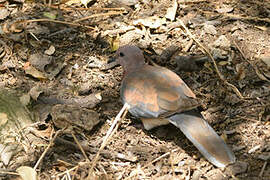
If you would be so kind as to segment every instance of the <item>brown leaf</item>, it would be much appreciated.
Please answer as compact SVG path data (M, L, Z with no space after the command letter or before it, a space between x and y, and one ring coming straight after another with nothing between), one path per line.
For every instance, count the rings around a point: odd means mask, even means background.
M22 166L20 167L16 170L19 174L23 180L37 180L37 174L35 170L31 167L26 166Z
M40 80L44 80L48 78L41 72L37 70L37 69L30 65L30 63L26 63L24 67L25 73L30 75L34 77L35 78L39 79Z

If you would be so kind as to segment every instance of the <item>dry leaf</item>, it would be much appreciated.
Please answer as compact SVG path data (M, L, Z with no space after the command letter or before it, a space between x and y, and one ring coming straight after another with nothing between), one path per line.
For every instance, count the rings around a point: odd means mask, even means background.
M43 72L45 71L45 67L48 67L51 63L52 65L53 60L54 59L50 56L39 53L35 53L37 54L31 54L29 58L29 60L30 64L38 70Z
M215 26L210 24L206 24L205 23L204 28L205 33L213 35L217 34L217 32Z
M236 67L236 73L237 71L236 79L240 80L244 79L246 75L244 69L245 69L244 65L240 64L237 64Z
M25 73L30 75L36 78L41 80L43 79L47 79L47 77L41 72L37 70L37 69L30 65L30 62L28 66L27 63L26 63L24 67Z
M81 0L70 0L69 2L69 0L66 2L64 3L69 6L75 4L80 4L81 2Z
M20 102L25 106L29 104L30 102L30 95L29 94L25 94L20 97Z
M216 11L220 13L228 13L232 12L234 8L229 6L222 6L224 7L217 8Z
M226 61L221 61L217 63L221 66L224 66L228 64L228 62Z
M172 21L176 20L175 19L175 17L178 5L177 2L177 0L174 0L173 2L173 6L168 8L167 11L166 15L165 16L166 18Z
M115 37L110 37L109 35L108 40L110 44L110 48L111 52L113 52L117 50L119 48L120 40L119 34Z
M37 175L36 171L32 168L27 166L22 166L20 167L16 170L19 174L23 180L37 180Z
M76 4L80 4L81 2L81 0L70 0L66 2L65 3L65 4L70 6L71 5Z
M45 52L44 53L48 55L52 55L55 51L55 48L52 44L49 48L50 49L45 50Z
M55 20L57 16L57 13L55 12L44 12L43 15L44 16L50 19Z
M42 90L41 86L37 85L37 86L32 87L28 94L32 97L31 98L35 100L36 102L38 98L41 93L43 93L43 88Z
M0 157L2 158L0 158L2 162L6 165L8 165L12 156L13 156L15 151L16 151L17 146L15 145L6 145L0 144L0 154L1 152Z
M262 58L261 56L261 60L270 68L270 56L263 56Z
M0 9L0 20L4 20L7 16L8 17L10 13L7 9L3 8L4 9Z
M135 25L143 25L143 26L155 29L166 23L166 19L164 18L160 18L156 16L151 16L153 17L147 17L149 18L135 20L133 23Z
M0 113L0 126L1 126L5 125L8 120L8 117L6 113Z
M86 7L84 8L87 8L87 4L93 0L80 0L81 4L82 4Z

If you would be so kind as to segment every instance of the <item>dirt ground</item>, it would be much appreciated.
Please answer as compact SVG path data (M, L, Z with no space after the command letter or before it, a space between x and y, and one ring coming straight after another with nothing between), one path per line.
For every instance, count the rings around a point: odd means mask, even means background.
M135 44L143 50L148 63L164 66L177 73L203 102L202 113L211 125L233 150L237 159L236 164L224 169L217 168L208 162L177 128L172 125L162 126L149 131L144 130L140 121L129 114L123 119L103 150L93 168L94 175L89 176L90 179L188 179L197 180L201 179L220 180L227 179L266 180L270 179L270 20L270 4L268 0L219 0L215 1L203 0L170 1L166 0L120 0L88 1L87 9L80 1L72 0L47 2L43 1L0 0L0 87L17 91L20 97L27 94L30 98L26 104L33 117L34 134L20 153L14 156L7 165L1 164L1 179L19 179L18 175L11 175L20 166L34 167L41 157L41 162L36 169L39 179L86 179L97 152L113 120L123 106L118 95L123 72L121 67L105 68L108 60L119 46L127 44ZM68 120L73 129L58 136L42 159L41 155L52 140L54 132L64 127L61 123L57 124L56 119ZM89 161L85 157L71 135L70 131L74 132ZM215 67L204 48L212 55L219 71ZM23 135L20 140L31 136Z

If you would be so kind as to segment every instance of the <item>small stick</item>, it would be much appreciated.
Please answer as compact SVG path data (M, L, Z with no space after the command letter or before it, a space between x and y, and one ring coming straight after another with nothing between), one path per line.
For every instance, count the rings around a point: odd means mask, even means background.
M105 8L95 7L85 8L81 7L77 8L71 7L73 8L65 7L60 7L62 6L58 7L60 6L50 5L52 6L48 6L55 9L68 10L105 10L109 11L107 10L120 11L125 11L125 8L122 7L118 8Z
M48 19L34 19L32 20L24 20L17 22L20 23L24 23L39 22L52 22L56 23L69 25L76 26L84 27L92 30L95 30L95 28L90 26L80 24L69 22L56 20Z
M235 14L223 13L218 13L221 15L225 17L228 17L232 19L243 20L254 21L258 21L256 22L260 21L270 23L270 19L268 18L261 18L248 16L244 16ZM203 13L212 14L216 14L214 15L218 14L216 12L202 11Z
M95 14L88 16L82 18L74 21L76 23L86 20L92 18L104 16L117 15L124 13L122 12L124 11L117 12L113 11L111 12L105 13Z
M117 129L118 125L117 127L116 125L119 120L121 120L121 116L124 115L126 115L128 108L129 110L129 106L126 102L120 111L117 115L108 131L107 130L106 136L105 136L101 145L93 161L91 168L89 170L88 177L86 178L90 180L93 173L93 169L96 164L97 161L102 150L103 150L109 139ZM124 117L124 116L122 117L123 119Z
M90 161L84 150L77 139L73 132L71 132L71 134L72 136L79 148L82 153L87 161L90 162Z
M59 177L66 174L66 173L70 172L79 168L79 165L77 165L67 170L56 175L55 176L55 177Z
M57 131L53 138L51 140L49 144L45 150L42 154L37 162L34 167L34 170L36 170L38 166L48 151L52 146L56 138L60 133L61 131L62 133L62 130L58 130L60 131Z
M183 21L180 20L181 27L182 26L185 30L186 32L190 37L192 39L201 47L211 60L214 65L216 71L219 77L226 85L231 87L236 94L237 95L238 95L240 99L244 99L244 98L238 89L232 84L228 82L220 72L216 63L213 57L206 47L205 47L195 38L184 24Z
M20 176L19 173L15 172L4 171L0 171L0 174L9 175L13 175Z
M241 55L244 59L245 60L251 65L260 79L270 82L268 79L263 79L260 77L260 73L257 67L254 63L251 63L245 55L243 51L242 50L235 41L234 39L231 39L233 43L236 47L237 48Z
M34 33L30 32L30 35L32 35L36 41L40 41L35 35Z
M174 152L175 152L179 149L173 149L173 150L166 153L160 156L147 164L141 168L141 170L145 169L145 168L154 163L167 156ZM131 175L128 177L124 179L126 180L133 178L132 177L136 175L135 173Z
M263 166L260 172L259 177L262 177L265 169L267 165L267 161L266 161Z

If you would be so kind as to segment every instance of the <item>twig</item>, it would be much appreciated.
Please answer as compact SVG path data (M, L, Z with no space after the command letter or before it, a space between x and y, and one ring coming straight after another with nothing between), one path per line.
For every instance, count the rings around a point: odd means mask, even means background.
M20 23L24 23L39 22L51 22L56 23L69 25L76 26L84 27L92 30L95 30L95 28L90 26L80 24L76 23L69 22L56 20L48 19L35 19L31 20L24 20L17 22Z
M40 41L35 35L33 32L30 32L30 35L32 35L36 41Z
M220 15L234 19L241 20L257 21L260 21L270 23L270 18L260 18L256 17L244 16L233 14L223 13L219 13ZM216 12L203 11L201 12L209 14L213 14L217 15L217 13Z
M77 169L78 167L79 169L79 165L77 165L67 170L56 175L55 176L55 177L59 177L67 173Z
M140 169L142 170L154 163L167 156L174 152L175 152L179 149L173 149L173 150L166 153L160 156L147 164ZM137 174L133 174L128 177L124 179L126 180L133 178L132 177L136 175Z
M232 89L240 99L244 99L244 98L238 89L232 84L228 82L220 72L216 63L213 57L207 48L202 45L191 33L181 20L180 21L181 26L185 29L186 32L190 37L192 39L199 45L208 56L211 60L214 65L214 67L219 77L224 83L225 84L230 87L232 88Z
M0 39L0 44L2 44L4 46L5 50L4 54L3 52L4 55L2 56L7 55L7 57L5 58L9 59L12 55L12 51L10 47L3 41Z
M106 136L105 136L101 145L97 153L89 170L88 176L87 179L91 180L92 175L93 173L93 169L96 164L97 161L102 150L103 150L109 139L117 129L118 126L116 126L117 122L120 120L122 115L124 116L122 117L123 119L126 114L129 107L129 106L126 102L120 111L117 115L108 131L107 130Z
M86 20L92 18L104 16L117 15L124 13L122 12L124 11L116 12L118 11L114 11L106 13L95 14L88 16L82 18L74 21L76 23Z
M60 133L61 132L63 131L61 130L60 130L56 132L54 136L51 140L49 144L45 150L42 154L37 162L34 167L34 170L36 170L38 166L46 154L53 144L55 139L56 139L56 138Z
M5 171L0 171L0 174L4 174L7 175L5 174L9 175L13 175L20 176L17 172L13 172Z
M77 139L73 132L71 132L71 134L77 145L84 156L87 161L90 162L90 161L84 150Z
M231 40L240 53L244 60L248 62L253 68L255 72L259 78L265 81L270 82L269 80L262 75L258 68L255 64L250 62L242 50L238 45L232 37Z
M263 166L260 172L259 177L262 177L265 169L267 165L267 161L266 161Z
M77 8L73 7L64 7L60 6L59 8L59 6L51 5L50 7L52 8L64 10L75 10L73 9L78 10L105 10L109 11L107 10L118 11L125 11L125 8L122 7L118 8L105 8L95 7L85 8L81 7Z

